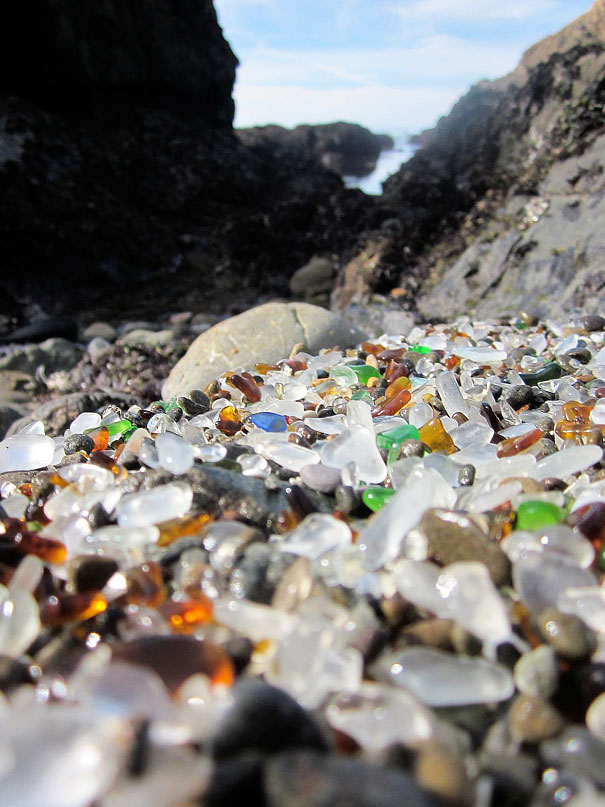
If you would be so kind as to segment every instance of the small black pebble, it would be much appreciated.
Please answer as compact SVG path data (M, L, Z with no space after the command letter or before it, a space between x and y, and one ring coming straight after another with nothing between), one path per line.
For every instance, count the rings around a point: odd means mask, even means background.
M73 454L82 451L90 453L94 450L94 440L89 435L83 434L71 434L66 437L63 448L66 455Z
M102 590L106 584L119 567L115 560L109 557L93 556L86 556L77 559L75 563L74 579L75 587L78 592L90 592Z
M207 412L210 407L210 401L208 395L200 389L195 389L190 392L188 396L192 401L201 406L205 406Z
M461 466L458 476L458 484L461 486L472 486L474 482L476 470L472 464L466 464Z

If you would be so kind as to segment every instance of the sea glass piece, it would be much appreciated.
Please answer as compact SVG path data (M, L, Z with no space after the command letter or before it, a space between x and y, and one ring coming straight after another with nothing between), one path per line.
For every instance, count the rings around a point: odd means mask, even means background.
M341 434L347 427L347 422L344 415L340 414L322 418L316 417L305 418L304 422L307 427L317 432L328 435Z
M265 605L244 600L217 600L214 604L214 614L216 621L246 636L256 643L265 640L280 641L293 632L298 622L298 618L283 611L278 610Z
M497 456L500 458L513 456L530 448L538 442L544 435L541 430L536 428L525 432L521 434L504 439L497 447Z
M275 462L282 467L297 474L306 465L319 463L320 458L318 452L292 443L275 443L256 445L255 450L264 457Z
M318 708L330 694L338 692L357 691L360 685L363 668L363 659L359 651L350 647L343 647L342 642L336 631L322 619L300 621L293 632L279 643L278 651L273 664L265 675L269 682L285 690L294 697L306 708Z
M378 486L372 486L365 488L362 492L362 500L367 507L374 512L378 512L382 507L390 501L396 492L394 489L385 488Z
M70 423L69 432L72 434L82 434L88 430L97 428L101 423L101 415L95 412L82 412Z
M349 367L355 374L358 382L367 385L369 380L373 378L381 379L380 371L368 364L364 364L362 365L349 365Z
M31 433L12 436L0 442L0 473L13 471L32 470L47 466L52 462L55 449L54 441L50 437L39 434Z
M376 443L378 447L388 451L398 448L404 440L411 439L420 439L418 430L414 425L404 424L379 433L376 438Z
M193 447L187 443L178 435L167 432L162 434L158 434L155 440L158 458L161 467L175 475L181 475L186 473L193 465L195 457Z
M122 722L101 718L88 708L72 704L56 703L45 707L36 705L14 710L3 722L3 735L10 743L14 755L11 770L2 777L2 803L9 807L85 807L101 799L116 777L127 753L128 733ZM36 760L35 773L32 769L32 757Z
M175 482L124 496L118 504L116 511L119 525L137 527L151 525L183 516L190 508L193 496L193 492L189 484L182 482Z
M364 749L376 753L398 743L405 745L414 745L430 738L434 732L434 719L430 711L409 692L382 685L377 683L363 682L357 692L349 693L340 693L331 699L325 711L327 720L333 728L350 736Z
M529 500L521 503L517 509L516 528L529 531L541 529L552 524L557 524L564 520L566 515L566 511L551 502L538 500Z
M513 563L513 584L521 600L531 612L537 616L541 611L550 606L556 606L559 596L564 593L567 588L580 588L588 586L593 586L597 583L594 575L588 570L542 553L534 553L530 552L523 556Z
M421 440L434 451L439 451L448 454L452 454L456 451L456 447L450 435L448 434L439 418L431 418L418 430Z
M456 347L454 352L460 359L467 359L481 365L488 364L499 364L507 359L507 352L493 348L485 347Z
M213 685L231 686L234 679L233 663L227 653L220 646L185 635L154 635L140 637L129 641L119 642L113 645L113 658L122 661L150 668L158 675L170 692L176 692L183 683L194 674L202 673L208 677Z
M448 371L443 371L436 376L435 383L442 402L448 415L451 417L458 412L464 414L467 418L469 415L469 409L467 401L463 397L455 375Z
M381 403L375 406L372 412L373 417L378 417L388 415L396 415L411 399L411 392L407 389L402 389L391 397L386 399Z
M501 543L502 549L513 563L529 552L537 552L556 557L582 568L591 568L595 555L595 550L592 544L579 531L575 530L564 524L553 524L540 529L531 531L517 530L510 533Z
M387 468L376 446L374 434L367 429L360 425L352 425L343 433L335 436L326 443L321 450L321 461L325 466L343 469L351 462L356 462L360 479L368 483L378 483L384 481L387 475Z
M569 587L557 598L557 606L560 611L573 614L581 619L591 628L601 634L605 634L605 588L594 585L574 588Z
M220 410L220 414L216 424L217 428L224 434L231 436L235 435L241 430L243 423L241 416L236 408L231 405L227 405Z
M552 362L541 369L533 373L521 373L520 375L523 382L528 385L535 386L542 382L561 378L562 374L562 370L559 364Z
M538 461L535 467L529 472L529 476L538 480L549 478L559 478L563 479L571 475L585 470L600 461L603 455L602 447L595 445L586 445L584 446L572 446L550 455Z
M399 592L407 599L416 605L434 612L440 618L453 619L488 645L496 645L508 639L511 634L511 625L506 608L491 579L487 568L483 563L464 561L451 564L442 569L433 563L402 559L395 565L395 576Z
M481 658L459 656L429 647L410 647L388 657L389 681L410 691L422 702L432 707L461 706L484 703L493 703L507 700L514 694L514 683L511 673L507 668Z
M400 552L416 559L426 559L427 546L425 538L418 539L412 538L408 543L404 540L410 531L418 522L426 510L432 507L441 507L452 508L456 500L455 492L436 471L429 469L422 469L419 477L411 477L410 481L396 493L389 503L371 518L367 526L360 531L357 545L363 554L363 563L367 569L376 570L389 561L397 557Z
M255 379L250 373L245 372L238 374L233 374L228 380L228 382L243 393L247 400L253 403L260 401L262 397L262 391Z
M350 545L352 539L350 527L342 521L330 515L322 513L314 513L309 515L293 530L287 534L280 544L280 550L293 554L307 557L313 560L330 551L342 549Z
M94 450L104 450L108 447L109 441L109 433L106 425L102 425L98 427L88 431L86 433L88 437L92 438L94 445Z

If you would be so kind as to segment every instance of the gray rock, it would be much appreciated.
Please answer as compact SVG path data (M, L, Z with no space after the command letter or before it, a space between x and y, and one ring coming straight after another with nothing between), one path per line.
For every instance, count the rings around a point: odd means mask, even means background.
M21 372L14 370L0 370L0 400L6 403L23 403L29 401L31 397L31 390L35 386L35 382L31 374Z
M444 800L424 788L409 774L403 771L370 765L356 758L332 756L322 756L309 752L300 751L279 755L267 763L265 777L267 807L301 807L306 804L321 807L399 807L433 807L446 804Z
M540 316L560 316L580 307L589 313L599 313L605 300L602 278L605 255L605 173L605 135L601 135L583 154L554 163L533 197L513 197L491 222L494 236L472 242L454 264L446 268L433 287L425 291L418 303L419 310L428 318L447 319L472 310L480 317L513 316L522 308Z
M82 351L70 341L60 338L50 338L38 345L29 344L16 349L0 360L0 370L11 370L23 373L34 374L38 368L43 367L47 375L54 372L71 369L79 360Z
M24 408L2 403L0 403L0 440L2 440L12 423L24 416L25 412Z
M322 308L304 303L267 303L219 323L197 337L183 358L176 364L163 386L162 393L166 400L173 396L185 394L193 388L202 388L226 370L238 367L252 368L259 361L274 362L288 357L293 347L302 341L310 352L317 353L320 349L338 346L342 348L352 347L365 338L365 334L340 317Z
M160 347L168 344L174 339L174 333L172 329L167 329L156 331L141 328L137 328L130 331L120 338L120 343L129 346L140 345L144 345L152 347Z
M116 338L117 332L115 328L109 323L102 321L98 321L92 323L84 329L81 335L82 340L88 342L94 338L99 337L110 342Z
M305 300L311 302L323 297L328 297L331 291L335 272L334 264L329 258L314 256L309 262L294 272L289 281L289 287L292 294Z
M485 564L494 583L499 586L504 584L510 580L510 562L496 541L485 535L474 520L462 512L436 508L426 511L417 528L427 539L429 556L434 558L443 565L461 561L477 561Z

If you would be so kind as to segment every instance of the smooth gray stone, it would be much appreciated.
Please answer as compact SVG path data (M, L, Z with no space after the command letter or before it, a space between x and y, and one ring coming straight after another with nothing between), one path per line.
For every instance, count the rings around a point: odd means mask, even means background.
M180 361L176 364L162 388L162 396L167 400L173 396L187 394L189 390L203 387L227 370L239 367L251 369L256 362L275 362L288 357L293 347L299 343L304 343L305 349L314 354L323 348L339 347L344 348L353 347L367 336L347 321L325 309L305 303L290 303L267 303L219 323L198 337Z

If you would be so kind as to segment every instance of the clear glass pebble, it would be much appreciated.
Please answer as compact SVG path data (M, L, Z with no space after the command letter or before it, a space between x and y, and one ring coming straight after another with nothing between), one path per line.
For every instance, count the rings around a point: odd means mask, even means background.
M308 516L280 542L279 546L282 551L301 556L307 557L313 560L328 552L345 548L351 544L352 537L350 528L342 521L328 514L315 513Z
M559 595L556 603L559 610L565 613L573 614L581 619L592 629L599 633L605 635L605 589L597 585L580 587L569 587Z
M45 467L52 462L55 451L55 443L51 438L42 434L28 433L9 437L0 442L0 473L15 471L33 470Z
M167 432L166 433L158 434L155 440L155 444L159 463L161 467L175 475L183 475L191 468L194 462L194 451L192 446L184 441L181 437L171 433Z
M494 703L507 700L513 695L515 687L512 676L507 668L481 658L460 656L427 647L411 647L393 654L383 661L382 669L388 670L388 677L391 682L410 691L424 704L435 707L461 706L484 703Z
M588 568L592 565L595 555L594 546L580 532L562 524L555 524L533 531L518 530L514 531L501 542L501 547L513 563L529 552L543 553L547 555L579 566L583 568Z
M430 738L434 731L434 719L429 710L414 697L412 693L375 683L363 682L357 692L337 694L331 699L325 711L327 720L332 727L352 737L362 748L372 752L377 752L399 743L413 746Z
M513 564L513 583L522 601L533 614L537 615L547 607L557 605L558 598L569 588L592 586L596 584L595 576L589 570L549 556L541 552L528 552L520 557Z
M456 500L455 492L439 473L430 469L424 469L421 476L397 491L396 495L378 512L360 532L357 544L363 553L364 563L369 570L376 570L400 554L419 560L426 558L426 539L413 537L406 545L405 538L427 510L432 507L441 507L452 508Z
M174 482L136 493L124 496L120 501L116 509L118 522L121 527L142 527L159 523L183 516L191 507L193 492L189 484L182 482Z
M291 443L282 443L274 442L272 443L267 443L256 446L255 450L267 459L275 462L282 467L294 473L298 473L306 465L319 463L320 459L319 454L314 450L310 449Z
M376 446L373 428L371 432L362 425L353 425L341 434L335 436L324 445L321 451L321 461L325 466L343 469L351 462L356 462L360 480L370 484L383 482L387 475L387 468Z

